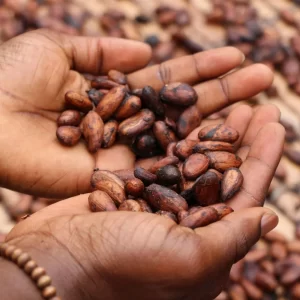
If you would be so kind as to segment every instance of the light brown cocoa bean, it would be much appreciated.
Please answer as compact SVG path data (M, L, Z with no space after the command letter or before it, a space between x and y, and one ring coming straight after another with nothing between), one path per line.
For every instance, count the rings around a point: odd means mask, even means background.
M225 171L221 184L221 198L223 202L227 201L233 197L240 189L243 183L243 176L240 170L236 168L230 168Z
M202 154L200 154L196 153L189 156L186 160L183 165L183 174L187 180L194 180L207 171L209 165L209 161L208 157Z
M134 170L134 176L142 181L145 185L149 185L153 183L157 180L157 176L156 175L141 167L136 167Z
M153 212L151 208L145 200L141 199L137 199L136 201L140 204L141 208L141 211L144 212L151 213Z
M295 253L296 253L300 254L300 241L298 240L294 240L296 241L292 241L287 244L287 248L288 252Z
M141 212L141 208L139 203L137 201L130 199L125 200L123 203L121 203L119 207L119 211L128 211L137 212Z
M102 191L97 190L97 191L92 192L89 196L88 199L90 210L93 212L112 211L117 211L117 208L114 202L108 194Z
M263 292L251 282L250 281L246 279L242 279L241 282L241 284L244 289L246 293L250 299L257 300L262 300L263 298Z
M148 108L156 114L157 116L162 117L163 117L165 113L165 109L163 104L160 99L158 93L150 86L145 86L142 91L142 93L141 100L142 98L143 107Z
M280 260L285 258L286 256L287 258L287 249L286 245L281 243L282 242L273 242L270 248L270 255L275 259L276 259Z
M113 69L108 72L108 78L113 81L121 85L126 85L127 83L127 79L125 74L119 71L115 70L114 71Z
M57 120L57 125L60 126L77 126L80 124L81 120L81 116L79 112L75 110L67 110L63 112L62 113Z
M215 173L218 177L220 181L220 183L223 178L223 174L218 171L214 169L208 169L208 171Z
M125 182L131 179L134 179L135 178L134 174L134 170L130 169L124 169L120 170L117 170L113 172L116 175L123 181Z
M210 159L210 163L211 167L216 169L217 171L224 172L228 169L231 168L239 168L242 163L242 161L240 157L239 157L235 154L227 152L221 151L215 151L213 152L206 152L205 155Z
M276 288L278 285L278 283L274 276L273 276L270 274L262 271L258 271L255 278L255 282L257 285L259 287L266 291L271 292L273 292Z
M180 139L184 139L185 138L196 128L200 125L202 117L196 105L192 105L184 110L179 117L177 121L176 128L177 126L177 135Z
M72 146L76 145L79 141L81 137L81 132L79 127L69 126L61 126L57 128L56 135L60 143L66 146Z
M248 300L248 298L244 289L241 285L237 284L233 284L235 285L230 286L229 291L229 295L231 300Z
M113 177L107 174L108 170L104 172L100 170L93 172L91 179L91 185L93 189L98 190L105 192L113 199L116 204L117 205L121 204L126 198L125 196L125 192L124 187L119 184L118 181L114 180ZM115 176L117 176L111 172L110 173Z
M107 176L105 177L109 178L117 183L123 188L125 187L125 182L117 175L113 172L106 170L101 170L97 168L98 169L94 169L94 172L100 171L102 175L103 176Z
M195 153L204 153L207 151L221 151L234 152L234 147L231 143L216 141L201 141L194 146L193 151Z
M239 260L239 261L235 263L232 267L230 271L230 280L237 283L238 282L242 279L244 270L245 264L244 260Z
M176 215L174 213L166 211L160 210L155 213L156 214L172 220L177 223L178 220L177 219Z
M193 187L194 195L197 202L202 206L206 206L210 205L215 204L218 202L219 198L219 192L220 186L218 177L215 173L211 172L206 172L206 173L200 176L196 181Z
M234 129L228 126L221 124L217 125L210 125L203 128L199 131L198 136L201 142L202 141L219 141L224 142L233 143L238 140L239 137L239 133Z
M189 212L185 210L180 210L182 211L179 211L177 215L178 221L179 222L180 222L186 217L189 215Z
M96 108L97 106L102 99L106 93L103 92L94 88L90 89L87 93L88 93L89 100L90 99L95 106Z
M83 119L81 123L81 126L82 132L87 143L88 149L89 151L93 153L100 149L102 144L104 131L104 125L102 120L100 116L94 111L90 111Z
M75 107L79 110L86 113L87 112L93 109L93 105L89 98L78 93L76 92L70 91L65 94L65 99L66 103L72 105L70 106Z
M168 84L163 87L160 92L160 96L162 101L168 104L176 105L177 106L189 106L194 104L197 102L198 96L195 90L190 85L183 83L176 82L174 83Z
M125 96L126 92L126 88L123 86L119 86L110 90L103 98L99 103L96 108L96 111L102 119L104 121L108 120L116 111L120 105Z
M166 157L154 163L149 169L150 172L155 174L157 170L165 166L169 165L173 165L173 166L178 164L179 162L179 161L178 157L174 156L166 156Z
M175 142L170 143L167 147L166 151L166 155L167 157L171 156L175 156L175 148L177 143Z
M203 207L197 211L192 214L190 214L182 220L179 224L179 225L187 227L192 228L192 229L205 226L217 221L218 219L218 214L216 210L214 208L210 207Z
M114 81L113 81L109 79L105 76L106 77L100 76L91 81L91 86L92 88L101 89L112 89L119 86L119 84Z
M184 198L172 190L168 188L156 184L152 184L145 188L144 197L151 205L157 209L162 210L169 211L174 213L178 213L181 210L186 210L188 209L188 205Z
M123 120L133 116L134 115L141 110L142 104L140 98L136 96L132 95L129 95L125 97L116 111L114 115L117 120Z
M165 165L157 170L156 173L157 179L157 183L166 186L171 186L180 182L181 178L181 174L179 170L176 166L170 165Z
M159 154L161 150L160 150L157 142L155 138L151 133L152 132L145 132L140 134L135 138L134 142L131 147L133 151L137 156L145 158L151 157L155 156Z
M118 122L114 120L109 120L104 124L103 135L102 148L108 148L112 146L115 142L117 134L118 124Z
M155 116L153 112L147 109L142 109L142 110L133 116L125 120L119 124L119 128L118 131L120 136L123 137L132 137L136 136L142 132L147 130L153 126L155 120Z
M182 160L184 160L190 156L193 152L193 150L194 146L199 142L196 140L184 139L186 140L182 140L177 143L175 148L174 150L174 154Z
M218 203L216 204L211 205L208 207L212 207L217 210L219 217L219 219L221 219L227 215L235 211L230 207L222 203Z
M127 194L127 195L131 195L135 197L139 197L142 196L144 189L144 184L140 179L136 178L129 180L125 183L125 190Z
M165 150L166 150L169 144L177 141L177 139L174 132L167 126L165 122L161 121L156 121L153 126L153 133L161 147Z

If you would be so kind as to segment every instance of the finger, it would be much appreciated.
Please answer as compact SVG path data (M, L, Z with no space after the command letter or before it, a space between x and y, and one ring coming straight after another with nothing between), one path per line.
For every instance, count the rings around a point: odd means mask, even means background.
M255 112L246 132L244 137L241 143L241 146L237 153L243 160L247 157L249 150L257 135L263 126L271 122L278 122L280 118L280 113L279 109L275 106L270 104L266 105L265 105L258 107L258 108Z
M273 73L269 68L261 64L255 64L237 71L229 74L221 78L215 79L199 84L194 87L198 95L198 100L197 105L201 113L205 116L217 111L236 102L253 96L264 90L270 86L273 80Z
M241 65L244 60L244 55L238 49L231 47L226 47L222 48L214 49L191 55L171 60L136 72L128 75L128 79L129 85L133 88L141 88L147 85L151 86L157 90L161 89L166 84L172 82L183 82L191 84L194 84L201 81L220 76Z
M282 154L285 134L283 126L277 123L269 123L262 128L252 144L248 155L246 159L241 165L240 169L244 177L243 185L240 191L227 203L235 209L257 206L261 206L263 203L270 184Z
M56 43L62 48L69 61L70 67L78 72L95 74L96 75L106 73L111 69L116 69L125 73L134 71L143 67L151 60L151 48L146 44L141 42L129 40L113 38L107 38L75 36L64 35L43 29L34 32L34 34L42 35Z

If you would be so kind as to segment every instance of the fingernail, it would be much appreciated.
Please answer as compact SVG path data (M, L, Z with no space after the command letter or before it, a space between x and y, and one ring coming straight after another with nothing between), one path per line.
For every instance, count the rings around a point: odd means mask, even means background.
M269 212L265 214L264 214L261 220L261 236L263 236L272 230L277 226L278 222L278 217L275 213L271 213Z

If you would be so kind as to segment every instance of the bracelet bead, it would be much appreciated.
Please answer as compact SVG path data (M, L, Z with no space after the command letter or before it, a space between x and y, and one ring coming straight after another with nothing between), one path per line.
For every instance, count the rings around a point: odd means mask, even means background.
M56 296L56 289L55 287L50 285L43 289L42 294L44 298L48 299L53 297Z
M5 250L5 257L9 259L11 259L11 256L14 251L16 248L16 247L12 245L8 245L8 246Z
M11 256L12 261L16 262L18 258L22 253L22 250L20 248L16 248L13 252Z
M33 270L37 267L37 263L35 262L36 261L30 260L25 264L24 269L24 270L27 274L31 274Z
M38 279L37 284L38 288L42 289L50 285L51 283L51 279L48 275L44 275Z
M36 267L32 272L31 274L31 278L36 281L42 276L46 274L46 272L44 268L40 267Z
M27 262L30 261L31 258L29 254L27 253L23 253L18 257L17 262L18 266L22 268L23 267L24 267Z

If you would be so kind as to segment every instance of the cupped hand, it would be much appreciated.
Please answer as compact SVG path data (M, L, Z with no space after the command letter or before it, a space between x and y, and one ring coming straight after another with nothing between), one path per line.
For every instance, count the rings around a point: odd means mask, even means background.
M284 128L278 123L279 111L274 106L266 105L253 112L249 106L240 106L231 112L225 123L238 129L241 137L236 144L243 162L240 168L244 176L243 187L229 203L236 211L219 221L208 226L193 230L179 226L175 222L153 214L128 212L111 212L89 213L87 194L78 196L47 207L18 224L7 237L7 241L29 252L38 263L46 268L63 299L114 299L175 300L179 299L194 300L207 300L214 299L226 284L230 269L234 263L243 257L259 238L277 225L277 217L270 210L263 208L247 208L262 205L269 185L281 155L284 138Z
M0 185L23 192L44 196L63 198L89 191L91 173L95 167L111 170L134 167L135 156L125 145L117 145L107 150L101 150L96 154L89 154L83 142L73 148L67 148L59 144L55 135L57 119L64 107L64 95L69 89L83 93L89 88L89 84L80 73L105 74L111 69L116 69L127 73L130 86L134 88L150 85L158 90L166 83L180 81L192 84L198 93L198 109L205 116L237 101L253 96L270 85L272 81L272 72L264 65L255 65L226 74L241 65L244 56L237 49L229 47L217 49L179 58L154 66L142 69L149 62L151 55L151 49L143 43L110 38L78 37L62 35L45 30L37 30L19 36L1 45L0 50L0 145L0 163L1 167Z

